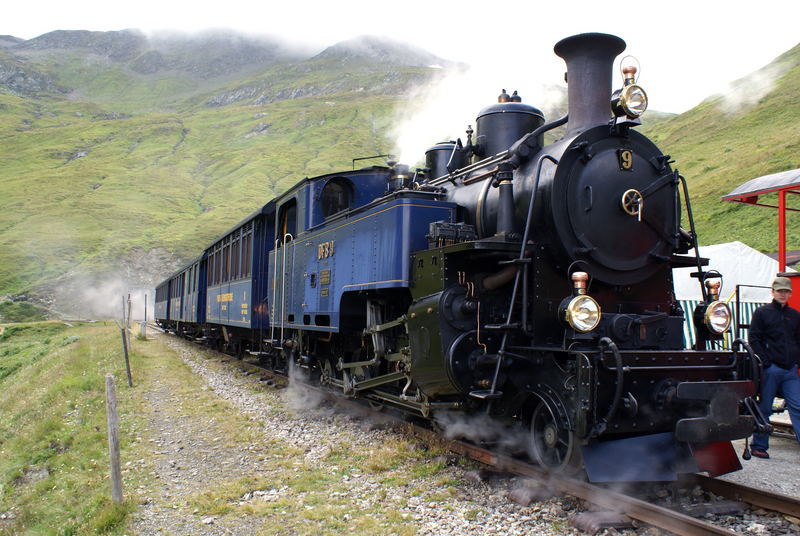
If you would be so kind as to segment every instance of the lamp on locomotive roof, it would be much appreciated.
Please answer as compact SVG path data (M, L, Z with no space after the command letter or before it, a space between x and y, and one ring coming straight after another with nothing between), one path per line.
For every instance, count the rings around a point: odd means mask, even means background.
M611 107L613 112L616 117L626 117L633 119L640 117L646 111L648 103L648 99L645 91L637 84L638 74L640 71L640 66L638 60L632 56L627 56L620 61L620 71L623 77L623 88L615 91L612 95L611 102Z

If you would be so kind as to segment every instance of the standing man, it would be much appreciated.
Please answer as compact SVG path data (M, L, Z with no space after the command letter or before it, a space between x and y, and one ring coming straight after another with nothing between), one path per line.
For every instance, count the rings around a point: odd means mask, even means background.
M754 312L749 329L749 341L754 351L761 359L763 366L759 410L768 420L772 412L772 404L777 393L781 393L786 402L797 439L800 443L800 376L798 376L798 364L800 364L800 313L787 305L792 293L791 281L785 277L776 277L772 284L772 302L759 308ZM756 433L753 437L751 452L752 456L768 459L769 435Z

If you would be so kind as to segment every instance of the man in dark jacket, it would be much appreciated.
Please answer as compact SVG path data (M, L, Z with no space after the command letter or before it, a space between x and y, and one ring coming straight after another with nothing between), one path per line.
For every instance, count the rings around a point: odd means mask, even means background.
M771 415L774 397L780 392L786 402L797 440L800 442L800 376L798 376L798 364L800 364L800 313L787 305L792 293L791 281L785 277L777 277L772 284L772 294L773 300L770 304L760 307L754 312L749 329L749 341L755 353L761 358L763 366L763 376L761 386L759 409L767 419ZM768 458L769 434L754 434L751 451L753 456L761 458Z

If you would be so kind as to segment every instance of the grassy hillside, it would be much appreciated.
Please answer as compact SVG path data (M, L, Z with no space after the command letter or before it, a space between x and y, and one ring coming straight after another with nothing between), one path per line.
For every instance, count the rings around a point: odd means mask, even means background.
M338 44L311 58L271 43L218 35L150 41L135 32L54 32L29 41L0 42L0 266L0 296L38 296L54 309L69 314L88 288L123 280L125 287L151 288L158 279L198 253L213 238L301 178L351 166L351 158L392 152L389 128L408 88L422 85L442 71L427 67L433 63L446 64L423 52L369 38ZM719 202L720 196L753 177L800 167L798 156L800 112L794 98L800 90L799 52L796 48L736 86L728 97L714 97L681 116L650 113L643 128L674 160L689 182L702 245L738 239L764 251L776 250L775 210ZM790 233L789 248L800 248L800 238ZM745 96L740 106L731 105L733 96ZM466 121L476 110L464 110Z
M424 529L411 516L414 501L450 504L456 495L463 471L451 472L442 460L442 450L436 444L418 448L414 439L392 434L364 443L363 432L346 414L332 415L329 408L317 408L307 400L298 405L297 388L279 389L254 380L238 381L236 372L218 354L188 347L165 337L133 338L131 360L133 387L128 387L120 345L120 331L113 325L51 323L0 325L0 488L0 536L49 536L145 534L216 534L413 535ZM105 375L115 374L124 502L112 503L105 403ZM335 434L325 433L324 447L310 457L307 441L298 444L291 429L308 436L307 417L317 414ZM222 392L209 387L207 374L232 381ZM481 510L470 498L461 501L460 512ZM241 409L235 399L245 392L252 403ZM274 433L288 425L289 435ZM353 507L354 497L361 497L358 509ZM274 496L266 501L258 498L268 493ZM261 408L257 417L251 409Z
M660 147L675 159L675 165L687 179L692 197L693 209L702 245L738 240L766 252L777 250L777 210L722 201L721 197L751 179L768 174L800 168L800 106L797 101L800 90L800 45L779 57L771 64L747 78L737 81L728 94L709 98L696 108L667 121L656 124L648 133ZM787 248L800 249L800 235L793 231L800 223L796 213L789 213L787 220ZM771 194L760 200L777 205L777 195ZM789 196L790 207L800 208L793 196Z
M124 429L119 437L124 456L129 460L136 454L143 455L142 446L136 443L135 431L141 420L133 410L130 391L121 379L125 377L124 364L114 350L119 346L119 331L99 324L70 327L61 323L0 325L0 412L4 417L0 423L0 513L0 535L37 534L70 535L74 534L121 533L113 528L120 525L133 504L132 500L118 506L111 502L106 433L105 394L105 373L115 373ZM126 472L127 485L133 487L142 482L142 475Z
M198 247L299 179L348 165L350 154L378 154L385 149L382 135L391 99L319 101L313 100L282 101L257 108L245 106L200 110L190 114L151 114L111 120L87 112L84 105L60 102L38 103L35 113L16 97L0 96L0 102L30 124L1 130L3 167L7 174L2 186L6 209L0 215L4 243L0 251L0 289L17 293L35 282L80 268L82 263L113 262L117 255L135 248L152 249L166 246L181 257L195 253Z
M236 49L222 56L228 67L220 67L220 53L203 58L197 55L209 45L183 42L158 49L159 63L153 68L141 68L142 58L149 54L135 38L133 52L97 33L53 32L58 35L0 53L0 71L12 72L0 87L0 164L4 173L0 194L0 295L30 292L55 298L55 309L66 312L87 288L105 280L124 279L127 285L147 287L196 254L214 237L302 178L351 166L351 158L390 152L387 132L395 106L408 86L429 79L434 69L393 63L386 57L370 58L340 46L322 57L300 60L272 54L272 48L257 48L263 61L235 56Z

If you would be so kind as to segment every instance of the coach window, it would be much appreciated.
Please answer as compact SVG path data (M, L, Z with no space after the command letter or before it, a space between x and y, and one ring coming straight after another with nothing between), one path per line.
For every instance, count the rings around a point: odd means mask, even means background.
M250 271L252 259L251 255L252 249L253 226L250 222L242 229L242 268L241 270L243 279L251 276L251 271Z
M222 252L222 282L226 282L230 280L230 237L227 237L225 240Z
M241 238L240 231L236 231L234 235L232 240L231 259L231 279L234 280L239 279L240 273L239 274L240 266L240 258L241 248L240 250L241 242L240 243Z
M214 269L214 276L213 280L215 285L219 284L221 281L221 246L219 243L214 246L214 261L213 265Z
M215 276L216 272L215 267L216 257L215 252L212 248L212 251L207 261L207 272L208 286L215 285Z
M280 210L279 217L280 240L282 241L287 234L291 236L286 239L287 242L293 239L296 235L297 221L297 205L296 200L293 199L282 206Z
M351 196L351 187L348 179L338 178L329 180L323 189L320 198L323 215L323 217L327 218L349 208Z

